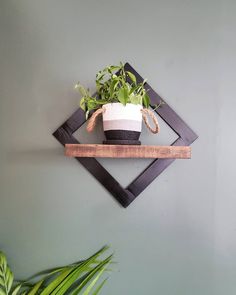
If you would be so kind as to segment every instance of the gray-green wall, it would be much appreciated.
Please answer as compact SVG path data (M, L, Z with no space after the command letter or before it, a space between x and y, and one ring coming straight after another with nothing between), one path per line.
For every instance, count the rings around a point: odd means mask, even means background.
M77 0L61 1L0 0L0 248L5 251L16 274L21 277L51 266L68 263L91 254L106 243L111 244L119 263L102 293L109 295L152 294L169 295L231 295L236 293L236 210L235 151L235 84L236 53L235 22L236 2L228 0L159 0L154 1ZM63 148L50 134L77 108L79 96L72 87L79 80L94 90L94 76L97 71L108 64L117 63L121 60L130 62L150 83L200 136L193 146L193 156L191 160L178 160L150 185L128 209L122 209L102 186L81 166L74 159L63 157ZM149 161L102 160L105 166L124 184L129 182ZM162 135L155 137L144 130L142 142L168 144L175 137L161 121ZM99 137L99 128L90 138L83 130L76 135L89 143Z

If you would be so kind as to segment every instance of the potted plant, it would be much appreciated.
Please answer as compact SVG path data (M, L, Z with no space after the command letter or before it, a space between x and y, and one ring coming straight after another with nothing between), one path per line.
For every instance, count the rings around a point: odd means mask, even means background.
M42 294L40 295L57 294L69 294L73 295L78 294L86 295L93 294L100 294L100 291L108 278L102 279L105 272L109 272L111 270L110 265L112 261L113 254L104 256L104 254L110 247L105 246L89 258L71 264L42 271L25 280L15 280L13 273L8 265L6 257L3 252L0 251L0 295L23 295L21 294L33 295Z
M134 74L129 71L126 71L123 62L118 66L108 66L96 74L96 86L97 92L93 97L88 90L78 82L74 88L78 89L82 97L80 101L80 107L86 112L86 118L88 118L90 112L94 111L88 122L87 131L91 132L93 130L96 123L96 119L99 114L102 114L103 118L103 127L106 138L105 144L141 144L139 137L141 133L143 119L149 130L154 133L158 133L160 128L156 118L152 111L149 109L150 101L147 91L144 86L145 86L146 80L140 83L138 83ZM154 125L153 129L148 122L147 114L149 115L153 121Z

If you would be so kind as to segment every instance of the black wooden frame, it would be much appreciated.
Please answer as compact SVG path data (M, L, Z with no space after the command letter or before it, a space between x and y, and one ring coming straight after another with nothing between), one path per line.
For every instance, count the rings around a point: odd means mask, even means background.
M168 167L176 159L156 159L141 173L124 189L109 172L94 158L83 158L75 157L113 196L123 207L127 207L144 189ZM179 137L170 145L179 146L187 146L194 142L198 137L194 131L189 127L167 103L154 91L150 85L146 83L145 87L150 90L148 91L151 101L151 105L156 105L163 101L164 103L161 107L155 110L156 112L169 126ZM79 144L80 142L72 134L81 127L86 121L85 115L82 109L78 108L66 122L61 125L53 134L56 139L63 145L68 144ZM131 72L136 76L137 82L143 81L143 79L127 62L125 65L125 69Z

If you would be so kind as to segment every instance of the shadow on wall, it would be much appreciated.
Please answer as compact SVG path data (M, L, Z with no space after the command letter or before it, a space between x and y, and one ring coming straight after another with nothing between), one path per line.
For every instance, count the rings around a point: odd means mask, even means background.
M46 148L24 149L21 150L17 149L13 149L7 152L7 154L6 158L9 165L14 164L19 164L21 165L30 163L30 165L44 165L50 163L61 165L60 163L60 159L63 159L64 155L64 150L63 148L59 146L58 148Z

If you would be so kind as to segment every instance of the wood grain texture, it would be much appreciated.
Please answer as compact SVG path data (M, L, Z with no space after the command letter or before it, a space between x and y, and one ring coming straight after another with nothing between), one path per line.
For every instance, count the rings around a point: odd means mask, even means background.
M114 145L92 144L65 144L65 155L72 157L93 157L98 158L96 157L109 158L153 158L176 159L187 159L191 158L191 148L188 146L163 146L133 145Z

